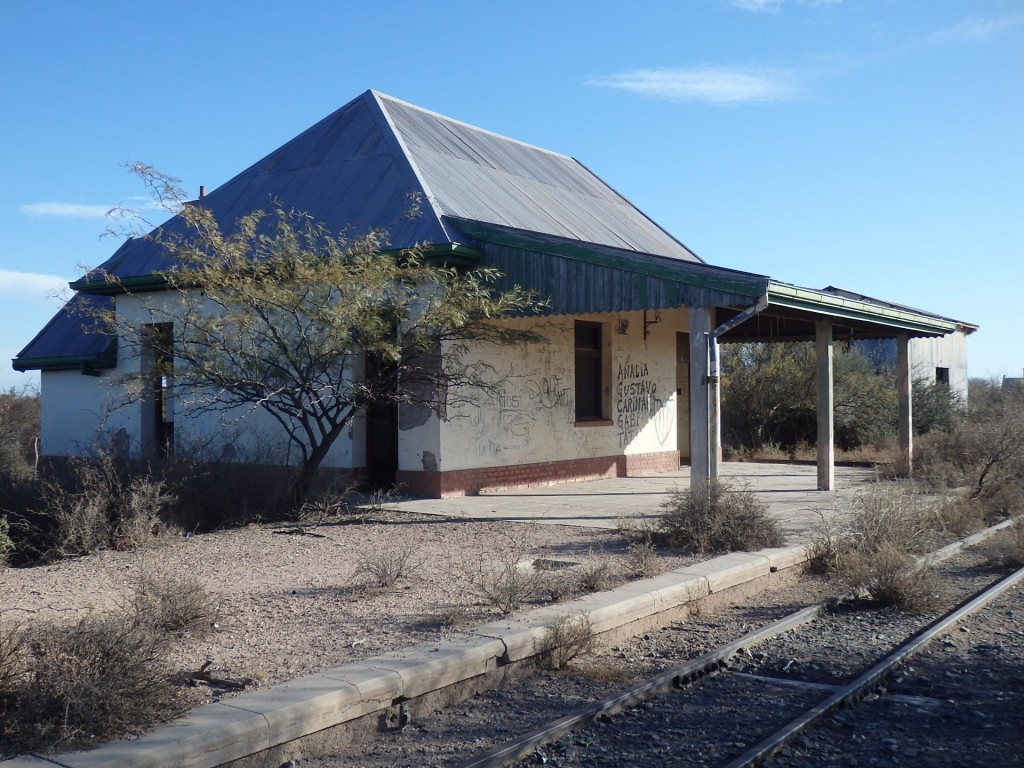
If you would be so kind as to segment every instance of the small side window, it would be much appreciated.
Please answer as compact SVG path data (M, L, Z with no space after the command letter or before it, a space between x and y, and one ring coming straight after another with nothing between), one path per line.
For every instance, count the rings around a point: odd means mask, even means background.
M595 421L605 419L603 399L604 347L603 328L601 323L581 321L575 321L575 387L576 421Z
M948 367L936 367L935 372L935 383L948 386L950 383L950 373Z

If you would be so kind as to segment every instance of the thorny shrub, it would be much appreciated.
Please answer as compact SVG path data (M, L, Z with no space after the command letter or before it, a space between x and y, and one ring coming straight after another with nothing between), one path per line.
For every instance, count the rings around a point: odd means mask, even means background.
M174 497L166 491L163 483L147 476L130 476L113 451L101 451L95 456L69 459L65 472L52 476L41 482L38 503L33 507L10 512L11 536L14 546L13 559L18 564L34 564L87 554L106 548L129 550L145 546L169 530L162 520Z
M736 488L727 481L713 479L708 481L694 483L690 489L674 491L662 506L662 511L653 533L654 541L672 548L688 550L697 554L730 552L781 546L784 542L784 536L778 522L768 514L767 508L751 491Z
M577 566L573 567L572 571L578 591L585 593L602 591L611 588L618 580L611 560L604 556L595 556L591 555Z
M987 522L991 523L1024 511L1024 391L1000 388L990 383L972 381L968 417L957 421L950 430L931 432L915 444L915 475L940 488L957 488L967 498L979 506Z
M942 599L944 588L933 568L927 563L919 564L916 558L892 544L886 544L876 549L850 552L844 559L841 574L844 581L855 593L863 593L882 605L893 606L904 611L926 611L936 606Z
M659 575L664 569L664 565L659 558L656 547L648 537L642 540L630 542L628 546L628 553L626 568L636 578L648 578Z
M902 610L928 610L941 596L942 588L932 567L926 563L920 564L914 555L926 552L949 538L950 518L946 503L919 493L912 484L881 482L854 497L845 513L824 516L813 534L808 553L810 570L835 575L855 593L861 593L885 605L892 605Z
M410 580L424 564L425 558L413 544L405 540L391 539L375 545L363 551L357 558L355 577L376 588L391 589L399 582Z
M531 544L530 532L525 528L516 534L505 534L505 540L496 553L497 557L491 560L480 559L475 568L468 575L470 583L482 599L505 615L509 615L537 597L545 587L546 573L532 567L526 560Z
M143 570L125 606L125 612L131 622L148 627L158 633L181 635L203 636L216 629L220 614L220 605L218 600L210 594L201 580L188 576L179 577Z
M573 659L591 652L595 648L597 639L588 615L582 612L562 615L546 630L541 649L544 654L545 663L552 669L561 669Z
M68 627L56 624L38 626L21 638L13 672L9 671L0 702L0 735L18 748L29 750L65 749L124 736L173 718L181 712L168 671L165 640L142 624L131 621L125 616L89 616Z

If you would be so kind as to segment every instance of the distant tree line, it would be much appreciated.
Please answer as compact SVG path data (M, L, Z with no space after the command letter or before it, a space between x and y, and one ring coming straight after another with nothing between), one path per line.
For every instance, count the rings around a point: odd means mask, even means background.
M816 444L816 358L814 345L809 342L777 342L722 345L722 426L724 443L736 450L758 451L767 448L790 451L802 445ZM855 347L836 343L834 354L834 410L836 445L840 450L852 450L882 443L897 434L897 392L895 370L875 361ZM965 407L958 394L948 386L915 375L913 382L913 416L915 432L920 435L936 429L948 431L952 429L958 414Z

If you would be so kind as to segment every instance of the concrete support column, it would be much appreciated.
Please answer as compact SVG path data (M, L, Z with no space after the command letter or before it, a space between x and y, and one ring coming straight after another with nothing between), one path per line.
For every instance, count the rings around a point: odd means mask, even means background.
M834 487L834 395L833 372L833 328L831 320L816 321L817 397L817 486L819 490L831 491Z
M905 470L908 477L912 476L913 470L913 425L912 402L912 386L909 337L905 334L899 334L897 338L897 377L898 399L898 440L900 453L905 465Z
M690 448L691 484L714 477L713 472L717 473L717 461L712 464L710 452L710 404L708 383L707 378L709 374L709 335L714 327L714 308L696 307L688 310L689 320L690 357L689 373L690 409Z

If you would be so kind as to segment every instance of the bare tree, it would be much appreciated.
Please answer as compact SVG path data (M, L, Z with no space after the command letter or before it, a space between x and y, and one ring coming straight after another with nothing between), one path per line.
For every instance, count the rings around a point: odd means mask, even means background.
M332 234L306 214L282 209L252 212L224 231L210 211L195 203L181 207L177 237L152 233L176 267L162 274L168 290L136 297L174 331L158 335L113 313L107 319L125 347L173 361L173 392L193 412L266 412L276 421L302 460L293 485L294 501L302 504L327 453L358 415L374 404L402 404L428 409L443 417L454 400L473 397L497 384L494 372L470 352L479 344L509 344L539 340L538 334L501 322L502 318L541 310L544 305L519 287L499 292L493 288L499 275L494 269L462 269L435 262L420 250L387 251L386 235L378 232L350 241Z

